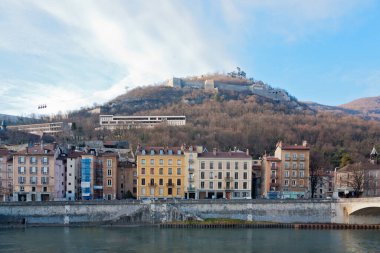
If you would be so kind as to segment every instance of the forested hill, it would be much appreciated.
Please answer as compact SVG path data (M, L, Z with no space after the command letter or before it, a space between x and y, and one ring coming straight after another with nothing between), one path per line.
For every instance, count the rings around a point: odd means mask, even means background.
M78 127L76 133L84 138L127 139L134 145L141 143L147 145L163 145L202 144L209 148L216 147L223 150L238 148L242 149L248 148L254 157L261 157L265 152L269 153L273 152L277 141L281 140L292 144L307 140L312 146L313 155L318 158L319 162L327 168L332 168L339 165L342 155L347 154L355 161L366 160L374 144L380 146L380 125L378 121L365 120L350 115L316 111L301 103L296 100L279 102L263 98L259 96L236 92L220 92L216 93L195 89L177 89L159 86L151 86L132 90L113 100L101 107L101 114L130 115L185 115L188 119L185 127L176 127L160 126L153 129L136 129L113 132L94 131L94 126L98 125L98 115L90 114L83 111L72 113L69 120L76 122Z

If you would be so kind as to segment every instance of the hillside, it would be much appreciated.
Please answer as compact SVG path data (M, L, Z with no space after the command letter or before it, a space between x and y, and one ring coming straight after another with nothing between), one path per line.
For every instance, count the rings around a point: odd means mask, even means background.
M370 97L358 99L348 103L338 106L341 108L352 110L362 113L362 114L367 116L367 117L380 119L380 96L376 96L378 97Z
M309 108L319 112L328 112L338 114L349 115L353 115L361 118L367 120L380 120L380 96L377 97L361 98L345 104L337 106L332 106L324 105L312 102L303 102L309 106Z

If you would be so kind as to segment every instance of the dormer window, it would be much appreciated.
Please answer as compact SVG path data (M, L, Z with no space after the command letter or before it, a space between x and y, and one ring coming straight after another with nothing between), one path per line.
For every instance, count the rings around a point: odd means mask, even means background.
M155 153L156 152L152 149L151 151L150 149L150 155L154 155Z
M172 150L168 150L168 154L171 155L173 155L173 151Z
M179 155L181 155L181 150L178 150L177 153Z
M46 148L44 151L45 154L48 154L48 150Z
M146 155L146 151L144 150L142 150L142 155Z
M162 149L160 149L159 152L160 155L163 155L164 153Z

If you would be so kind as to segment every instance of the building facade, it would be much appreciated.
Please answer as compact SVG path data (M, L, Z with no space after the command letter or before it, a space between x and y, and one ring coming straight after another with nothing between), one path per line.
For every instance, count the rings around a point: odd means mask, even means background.
M248 152L236 151L220 152L213 148L213 152L206 151L198 154L197 160L198 166L198 173L199 177L195 183L196 189L196 198L203 199L207 198L210 199L216 198L235 199L252 199L252 158Z
M59 154L56 145L36 145L32 147L29 147L17 153L13 156L13 201L46 201L53 200L55 196L55 160Z
M137 199L148 198L158 198L162 199L175 198L184 198L185 164L185 158L183 150L178 147L139 147L137 151Z
M123 199L127 198L136 197L137 187L137 169L136 164L137 163L126 160L124 161L119 161L118 164L118 176L117 199Z
M112 200L116 199L117 195L117 189L118 181L117 183L118 167L118 157L117 153L110 153L106 152L108 153L102 153L98 159L101 161L103 174L103 199L108 200Z
M81 158L82 152L70 151L67 157L67 162L66 183L66 200L68 201L72 201L79 200L81 193L80 181L81 167Z
M262 188L264 197L269 198L284 198L286 199L309 198L309 179L310 147L305 140L301 145L284 145L281 141L277 143L274 156L264 156L263 161L263 184Z
M100 125L100 129L114 130L119 129L125 129L145 127L153 127L160 124L166 124L172 126L184 126L186 123L186 116L127 116L105 115L99 115Z
M13 130L14 130L31 133L31 134L35 134L42 135L43 133L47 134L54 135L70 130L71 126L71 123L59 122L53 122L51 123L43 123L37 124L19 125L9 126L6 128Z
M8 150L4 148L0 148L0 201L9 201L12 199L13 193L13 152Z

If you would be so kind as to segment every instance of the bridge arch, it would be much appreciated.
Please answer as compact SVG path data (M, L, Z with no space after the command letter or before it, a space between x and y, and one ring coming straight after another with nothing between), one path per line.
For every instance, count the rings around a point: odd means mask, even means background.
M349 223L352 224L380 224L380 204L378 205L374 205L364 206L358 207L352 210L349 214Z

